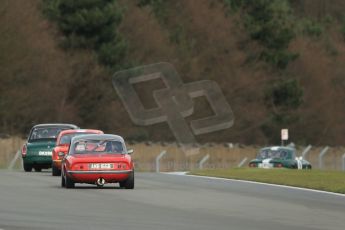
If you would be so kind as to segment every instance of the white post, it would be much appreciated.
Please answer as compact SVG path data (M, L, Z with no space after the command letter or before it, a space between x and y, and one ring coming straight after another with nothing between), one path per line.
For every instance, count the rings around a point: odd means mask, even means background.
M202 169L205 162L209 159L210 155L208 154L204 156L199 163L199 169Z
M345 171L345 152L342 156L342 170Z
M163 150L156 158L156 172L159 173L160 169L160 159L166 154L166 150Z
M16 162L20 156L21 154L21 150L18 150L15 155L14 158L13 158L8 166L8 169L11 170L13 169Z
M319 157L319 168L322 169L323 167L323 157L327 152L329 149L329 147L327 146L320 152Z
M303 157L296 157L295 159L297 162L297 169L299 170L303 169L303 165L302 160L303 162Z
M249 158L245 157L238 165L237 167L239 167L239 168L243 166L247 160Z
M306 157L308 153L312 147L313 146L309 145L303 150L302 154L302 158L305 159L306 159Z

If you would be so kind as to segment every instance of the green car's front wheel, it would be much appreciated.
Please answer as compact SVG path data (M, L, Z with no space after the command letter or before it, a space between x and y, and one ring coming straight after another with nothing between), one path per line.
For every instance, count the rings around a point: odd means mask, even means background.
M33 167L31 164L29 164L23 163L23 167L25 172L31 172Z
M37 166L35 168L34 166L35 172L41 172L42 170L42 168Z

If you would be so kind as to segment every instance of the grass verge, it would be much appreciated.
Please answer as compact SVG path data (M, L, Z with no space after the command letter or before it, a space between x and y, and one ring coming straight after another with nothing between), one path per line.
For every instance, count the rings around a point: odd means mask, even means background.
M345 194L345 173L340 171L332 171L310 170L302 170L280 169L269 169L271 170L263 169L239 168L233 169L218 169L200 170L196 170L189 173L195 175L217 177L262 182L274 184L285 185L297 187L307 188L326 191Z

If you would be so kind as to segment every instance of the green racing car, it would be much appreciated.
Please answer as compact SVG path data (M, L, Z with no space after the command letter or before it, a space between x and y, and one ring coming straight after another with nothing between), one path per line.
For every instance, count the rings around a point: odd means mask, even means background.
M24 171L29 172L34 168L36 172L46 168L51 168L52 162L52 151L56 144L56 140L59 133L64 130L74 129L78 129L79 127L75 125L71 124L39 124L32 127L27 140L22 149L22 153L23 165Z
M249 163L249 167L266 168L280 168L301 169L311 169L312 165L307 161L300 157L296 157L296 149L291 147L279 146L274 146L272 147L266 147L261 149L257 155L256 159L251 160Z

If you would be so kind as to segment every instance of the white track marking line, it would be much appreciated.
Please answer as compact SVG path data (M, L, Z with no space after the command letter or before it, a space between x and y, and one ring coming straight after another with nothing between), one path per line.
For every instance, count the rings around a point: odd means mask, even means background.
M251 181L234 179L225 178L215 177L206 176L190 175L186 174L189 172L166 172L162 174L174 175L191 177L218 180L247 183L252 184L254 184L263 185L275 187L285 188L299 190L311 192L326 194L338 196L343 197L345 197L345 194L338 193L325 191L313 189L297 187L285 185L273 184L268 183Z
M163 172L163 174L177 175L185 175L189 172Z

